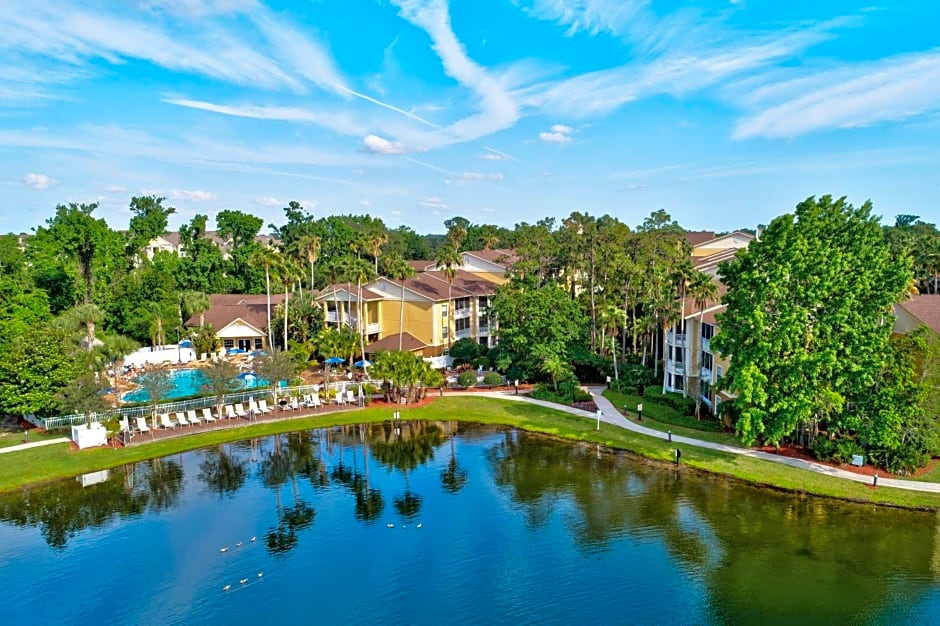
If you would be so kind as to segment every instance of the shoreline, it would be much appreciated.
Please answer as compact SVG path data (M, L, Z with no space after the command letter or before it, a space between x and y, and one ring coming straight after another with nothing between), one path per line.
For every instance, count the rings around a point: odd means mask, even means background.
M811 470L778 464L762 459L688 445L629 430L605 420L597 431L594 416L573 414L562 407L544 406L536 401L471 392L448 394L442 398L430 395L418 405L393 406L407 420L453 421L501 425L544 434L563 439L595 443L669 465L674 465L674 451L678 445L682 448L680 467L734 478L750 484L793 493L827 497L851 502L929 511L940 511L940 494L922 491L908 491L886 485L876 488L840 477L815 473ZM74 452L65 444L24 450L0 457L0 494L95 471L234 441L293 431L361 423L389 421L393 405L383 403L366 408L306 415L195 433L117 449L109 447Z

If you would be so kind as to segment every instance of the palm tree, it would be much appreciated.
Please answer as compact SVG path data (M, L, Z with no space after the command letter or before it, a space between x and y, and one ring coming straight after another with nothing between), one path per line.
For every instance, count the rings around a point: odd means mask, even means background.
M500 242L500 238L496 235L492 233L486 233L481 238L484 250L489 250Z
M360 347L364 366L363 371L368 374L365 358L364 342L366 326L366 310L363 305L362 296L362 286L363 282L367 282L375 277L372 266L360 259L351 260L347 270L350 279L355 278L357 285L357 332L359 333Z
M295 268L288 259L282 257L277 259L277 264L272 268L276 276L284 286L284 292L285 298L283 304L284 323L283 346L284 351L288 349L288 334L289 312L289 290L294 281L295 275ZM271 323L269 318L269 325Z
M442 245L438 250L435 261L438 268L442 270L448 283L448 349L452 343L452 327L453 311L452 288L453 282L456 277L458 271L458 267L462 264L462 255L458 252L457 243L453 239L448 244Z
M197 291L183 291L180 295L180 300L181 324L185 324L186 320L189 317L198 313L200 317L199 327L205 326L205 312L211 307L211 299L209 295L203 292Z
M379 254L382 246L386 244L388 240L388 235L386 234L375 233L370 237L368 242L371 250L374 261L374 270L377 275L379 272Z
M400 289L399 342L399 351L401 351L403 346L403 327L404 309L405 281L417 275L417 273L414 269L404 258L399 255L389 257L385 257L384 262L386 275L391 278L400 282Z
M250 266L257 267L263 267L265 271L267 302L267 323L268 345L269 348L273 346L273 330L271 327L271 300L270 277L272 268L277 265L278 260L277 253L272 249L265 246L260 246L254 251L248 262Z
M299 244L300 249L306 256L310 270L310 278L309 291L312 298L315 285L315 276L314 269L320 253L322 240L319 236L312 234L306 234L300 239Z
M698 326L701 330L704 312L709 302L713 302L718 296L718 286L708 275L699 272L692 276L687 288L688 294L698 311L699 321ZM699 348L693 345L691 351L690 367L691 371L690 381L699 381L699 366L698 362ZM695 402L695 409L696 417L700 417L701 394L697 388L698 385L693 383L692 391Z
M67 314L73 326L79 326L84 327L86 332L85 336L81 341L81 345L83 349L89 352L102 343L95 336L95 332L96 324L102 322L104 315L102 310L96 305L92 303L78 305Z

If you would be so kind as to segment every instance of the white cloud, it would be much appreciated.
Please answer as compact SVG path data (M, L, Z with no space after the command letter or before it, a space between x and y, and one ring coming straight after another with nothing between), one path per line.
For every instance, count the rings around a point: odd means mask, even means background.
M372 134L368 134L362 141L364 148L369 152L380 154L401 154L405 152L403 145L399 142L395 141L390 141L382 137Z
M491 173L469 172L462 172L458 178L462 181L482 181L487 180L494 181L503 180L504 177L502 173Z
M545 143L554 143L559 144L570 143L572 139L571 136L573 129L568 126L560 124L556 124L551 127L550 132L540 132L538 136L539 140Z
M758 136L773 138L791 137L822 129L862 127L884 122L899 121L921 114L940 110L940 51L935 50L927 53L904 55L867 63L850 65L806 77L774 83L758 90L751 104L759 110L745 117L735 128L734 137L740 139Z
M478 159L479 158L483 160L496 161L501 161L508 160L508 158L504 156L498 154L492 153L484 153L478 155Z
M367 208L372 206L372 203L368 200L360 200L358 204L359 204L359 206Z
M282 201L275 197L268 196L266 197L255 197L253 200L254 203L265 206L272 207L277 207L284 206L288 203Z
M44 174L34 173L30 172L23 178L23 183L28 187L35 190L44 190L53 185L58 181Z
M126 192L127 188L123 186L114 184L116 185L110 185L105 188L105 191L112 193L119 193Z
M196 100L177 98L164 98L164 102L178 106L231 116L255 119L284 121L315 124L348 135L362 135L365 131L365 126L356 122L348 112L328 112L316 111L295 107L246 105L225 105Z
M171 200L206 201L210 200L216 197L212 193L202 190L189 190L173 189L168 192L167 195Z
M418 203L420 206L425 207L439 209L446 209L447 205L440 198L436 196L432 196Z

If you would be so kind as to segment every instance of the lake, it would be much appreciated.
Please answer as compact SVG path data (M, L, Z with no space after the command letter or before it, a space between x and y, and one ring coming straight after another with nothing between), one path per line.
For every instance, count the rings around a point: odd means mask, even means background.
M547 623L686 624L940 624L940 525L936 515L777 493L583 444L560 441L515 430L453 422L402 422L314 430L244 441L144 462L0 496L0 564L4 585L0 609L3 624L81 624L310 623L333 624L392 623L433 624Z

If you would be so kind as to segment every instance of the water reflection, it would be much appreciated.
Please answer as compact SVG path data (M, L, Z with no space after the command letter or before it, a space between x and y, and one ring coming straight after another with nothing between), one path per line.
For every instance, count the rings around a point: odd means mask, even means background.
M587 444L562 442L529 433L455 423L391 422L290 433L218 446L196 452L119 467L103 482L85 487L73 479L0 496L0 520L9 525L37 528L44 541L58 552L67 548L75 535L148 515L161 516L170 509L184 509L198 496L210 512L248 500L263 512L257 534L268 555L286 567L295 554L308 558L332 518L335 532L369 542L374 535L355 535L356 531L389 532L375 523L390 514L410 524L432 511L457 528L459 510L470 516L472 529L491 524L497 537L525 546L534 537L549 538L552 546L572 545L571 584L576 584L580 568L614 557L642 576L653 553L678 571L684 587L701 589L707 622L725 623L810 621L814 623L877 622L924 619L915 609L927 594L937 594L940 571L940 542L936 515L841 503L750 488L739 483L640 461ZM443 549L411 549L408 558L467 550L465 563L486 563L478 558L490 533L441 536ZM336 506L348 517L337 523ZM393 536L412 541L410 531ZM426 523L421 540L432 538ZM383 533L383 550L393 545ZM655 599L669 605L671 597Z

